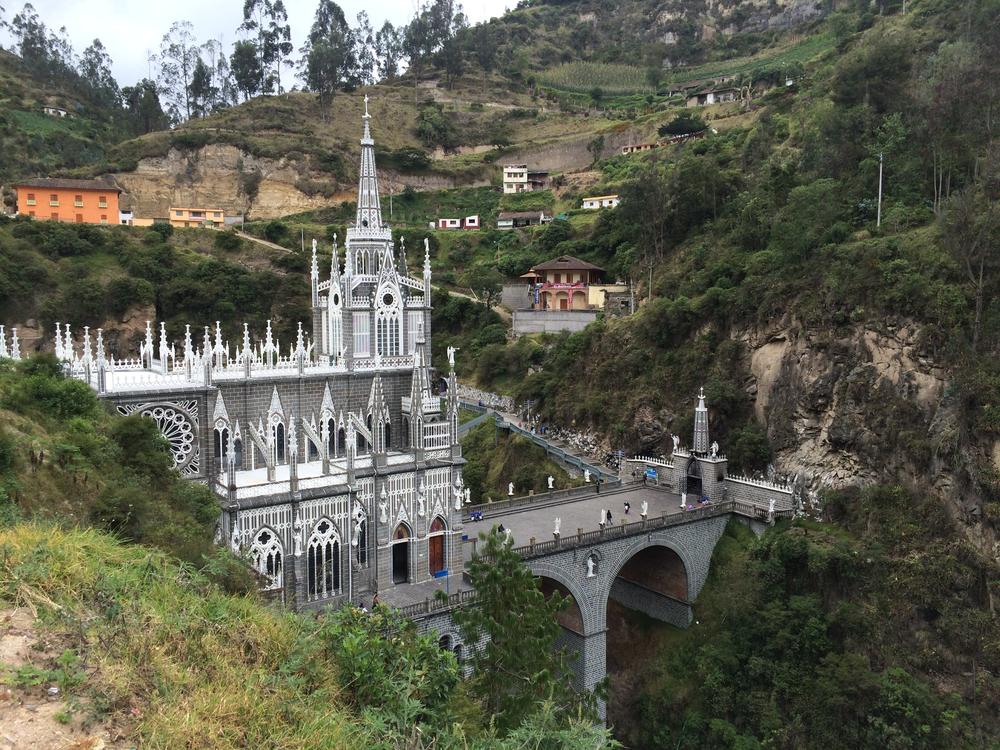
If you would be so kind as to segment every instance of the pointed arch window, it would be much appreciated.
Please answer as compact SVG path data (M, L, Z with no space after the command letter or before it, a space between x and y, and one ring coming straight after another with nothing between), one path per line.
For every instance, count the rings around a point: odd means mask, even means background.
M358 564L363 567L367 566L368 562L368 531L367 520L364 519L359 522L357 538L357 553L356 555Z
M308 596L311 601L336 595L341 589L340 562L340 538L333 524L327 519L322 519L317 525L312 534L307 545L307 586Z
M227 424L221 420L216 423L214 432L215 444L215 456L219 466L224 466L226 457L229 450L230 432Z
M346 432L344 428L340 427L337 431L337 456L344 456L346 453L346 444L347 446Z
M276 418L272 418L272 424L273 458L276 464L281 464L286 462L286 435L284 423Z
M235 465L238 469L242 468L243 462L243 444L241 438L236 438L233 443L233 449L235 457Z
M410 444L410 422L408 417L403 417L402 422L402 430L401 441L402 439L401 448L407 448Z
M338 433L336 424L333 418L326 419L327 439L327 445L328 455L331 457L338 455L337 450L337 443Z
M251 546L250 553L251 563L256 571L265 579L265 585L263 590L274 590L283 588L283 550L280 540L272 530L264 528L257 533Z

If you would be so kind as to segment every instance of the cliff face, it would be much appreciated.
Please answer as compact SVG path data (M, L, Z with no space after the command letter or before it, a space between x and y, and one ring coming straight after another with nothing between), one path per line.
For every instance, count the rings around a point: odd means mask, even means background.
M258 157L230 144L209 144L196 149L171 148L166 156L141 158L135 171L113 174L114 179L125 191L136 216L146 218L166 217L170 206L203 207L222 207L227 215L246 214L248 219L267 219L333 205L345 200L353 200L356 185L352 170L348 177L339 176L316 168L310 159L301 153L293 152L279 158ZM409 185L418 190L456 187L454 179L438 175L403 175L380 166L380 179L383 190L398 191Z
M977 476L980 457L1000 468L1000 445L983 445L963 427L960 406L949 385L949 371L922 346L919 327L908 321L886 322L877 327L859 324L843 332L813 331L786 320L769 327L744 331L735 335L746 345L747 391L753 402L756 417L766 428L781 471L803 476L812 487L840 488L852 485L894 481L932 489L981 550L997 558L1000 548L982 520L983 500Z

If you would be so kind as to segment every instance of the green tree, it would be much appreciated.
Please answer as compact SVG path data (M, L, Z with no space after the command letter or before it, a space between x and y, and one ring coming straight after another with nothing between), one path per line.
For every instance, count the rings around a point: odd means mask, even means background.
M487 265L476 265L469 269L462 277L464 282L487 308L491 308L499 299L504 278L495 267Z
M320 0L309 35L301 50L302 54L303 79L310 89L319 93L325 116L327 107L336 90L344 84L353 86L360 82L354 37L342 9L333 0Z
M172 24L168 32L162 37L159 61L160 69L160 91L166 94L169 112L175 120L188 119L192 116L191 83L198 56L193 25L187 21L177 21Z
M143 79L132 87L127 87L122 90L122 98L134 132L138 134L144 134L157 130L161 130L169 127L169 120L161 105L157 85L153 80Z
M218 89L213 83L213 72L199 55L196 60L191 80L189 94L193 117L204 117L210 113L218 93Z
M255 44L251 41L242 40L236 42L229 60L230 66L237 90L243 94L245 99L249 99L260 92L263 73Z
M498 533L479 533L479 552L469 564L468 573L477 593L476 604L455 611L453 616L466 643L474 643L488 635L488 642L472 652L473 673L469 685L471 694L482 701L487 714L495 716L501 731L509 731L536 713L543 702L552 701L558 706L562 717L572 717L578 708L593 712L593 696L580 695L574 691L566 653L554 647L560 627L556 618L567 602L557 594L548 600L542 593L534 576L513 550L511 543Z
M395 78L399 73L399 65L402 52L402 42L398 30L387 20L375 36L375 55L378 80L389 80Z
M592 164L596 164L600 158L605 146L605 136L601 134L593 138L587 145L587 150L590 154L592 158Z
M475 57L483 72L483 80L484 86L488 75L493 70L496 62L499 45L496 32L490 24L483 23L476 26L471 32L471 36Z
M245 0L243 8L243 21L239 29L254 35L252 41L258 61L259 78L258 89L265 94L276 90L281 93L280 67L283 61L293 50L286 9L282 0Z

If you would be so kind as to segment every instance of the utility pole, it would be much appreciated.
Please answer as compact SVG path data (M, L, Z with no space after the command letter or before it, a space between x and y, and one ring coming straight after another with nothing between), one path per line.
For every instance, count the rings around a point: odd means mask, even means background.
M878 190L877 213L877 227L880 227L881 221L881 208L883 189L883 158L884 154L880 150L879 157L879 181Z

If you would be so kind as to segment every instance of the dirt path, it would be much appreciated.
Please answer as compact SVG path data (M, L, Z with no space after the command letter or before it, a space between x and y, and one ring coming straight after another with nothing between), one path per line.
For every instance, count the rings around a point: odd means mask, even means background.
M68 644L59 636L41 630L32 614L26 609L0 610L0 750L127 750L135 745L120 739L121 733L102 723L84 725L81 717L87 714L87 706L67 700L56 685L40 672L57 668L56 660Z
M291 253L292 251L280 245L254 236L238 230L234 230L237 236L269 248L277 250L287 254Z

